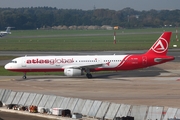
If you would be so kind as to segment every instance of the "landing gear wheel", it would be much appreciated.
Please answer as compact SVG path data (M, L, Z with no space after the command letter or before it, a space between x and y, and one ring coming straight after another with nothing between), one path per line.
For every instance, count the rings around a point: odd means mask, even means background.
M28 77L24 76L21 78L25 79Z
M24 79L28 78L26 76L26 74L25 72L22 78Z
M87 72L86 76L88 79L92 78L92 74L88 74Z

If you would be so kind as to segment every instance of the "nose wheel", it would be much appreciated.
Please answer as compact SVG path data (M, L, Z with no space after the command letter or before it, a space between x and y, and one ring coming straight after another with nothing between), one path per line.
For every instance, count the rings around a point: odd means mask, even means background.
M26 74L25 72L22 78L24 79L28 78L26 76Z

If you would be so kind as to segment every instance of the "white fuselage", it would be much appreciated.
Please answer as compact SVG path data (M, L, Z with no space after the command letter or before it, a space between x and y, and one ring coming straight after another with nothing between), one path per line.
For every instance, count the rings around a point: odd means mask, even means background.
M66 68L72 68L82 66L89 66L89 68L94 68L90 66L99 65L100 67L98 68L114 68L118 66L127 55L103 55L99 56L94 55L96 56L33 56L27 57L29 56L24 57L20 57L12 60L13 61L9 63L4 67L7 69L15 69L13 70L22 69L31 69L31 71L34 71L36 69L41 69L46 71L48 69L54 70L57 69L62 70ZM98 64L102 64L101 66Z

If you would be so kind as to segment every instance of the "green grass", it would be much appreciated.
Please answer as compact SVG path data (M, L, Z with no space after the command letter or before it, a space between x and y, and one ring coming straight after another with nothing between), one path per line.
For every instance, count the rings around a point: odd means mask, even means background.
M13 30L12 28L12 34L11 36L19 37L20 36L38 36L45 35L49 36L50 35L76 35L83 34L81 35L87 34L91 35L92 34L112 34L113 36L113 30ZM171 27L173 28L155 28L139 29L124 29L116 30L117 35L118 34L125 33L142 33L147 32L145 33L152 32L157 32L170 31L174 32L179 28L175 28Z
M21 31L23 30L12 31L12 35L7 36L0 39L0 50L3 51L37 51L90 51L88 50L94 51L103 50L107 51L116 50L128 50L145 49L149 49L149 48L157 39L161 34L164 31L171 31L175 32L176 28L170 28L162 29L164 28L160 28L158 29L130 29L116 30L116 38L117 44L113 44L114 38L113 33L114 35L114 30L29 30ZM170 47L171 48L173 44L177 44L179 46L179 42L176 42L175 37L175 33L173 33L172 39ZM157 33L154 32L159 32Z
M10 60L18 56L0 56L0 60Z

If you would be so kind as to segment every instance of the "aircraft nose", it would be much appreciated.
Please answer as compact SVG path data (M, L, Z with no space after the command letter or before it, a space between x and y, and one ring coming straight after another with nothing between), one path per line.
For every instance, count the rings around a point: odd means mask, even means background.
M4 67L6 70L10 68L9 64L6 64Z

